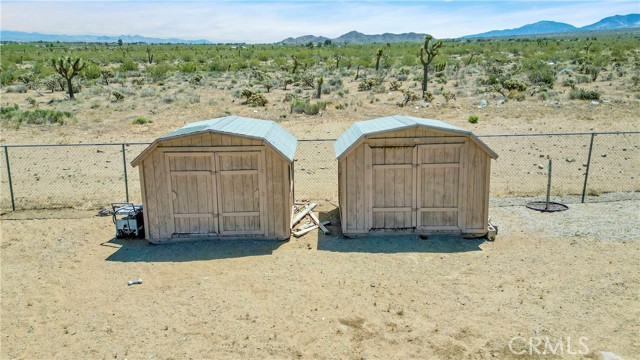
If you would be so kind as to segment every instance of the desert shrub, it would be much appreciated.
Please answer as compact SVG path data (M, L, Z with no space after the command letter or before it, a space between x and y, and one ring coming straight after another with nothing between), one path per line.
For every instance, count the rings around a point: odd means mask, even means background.
M7 67L6 69L4 68L0 68L0 84L3 86L9 85L13 83L16 78L16 71L15 67Z
M434 100L434 96L431 92L427 91L426 91L423 96L423 100L427 102L432 102Z
M90 80L94 80L100 78L101 76L101 70L99 66L93 63L88 63L85 67L82 73L82 76L86 79Z
M334 77L328 81L328 84L331 86L337 87L341 87L343 86L343 82L342 78L338 77Z
M184 95L184 99L190 104L200 103L200 95L199 95L195 93L188 93Z
M22 124L34 124L38 125L49 124L58 124L63 125L66 119L71 119L74 115L69 112L46 109L24 110L20 110L18 106L14 105L15 106L4 107L0 107L0 119L9 122L9 121L14 122L19 126Z
M383 80L382 78L366 78L361 81L358 86L358 91L366 91L370 90L375 87L379 86L382 84Z
M478 116L474 115L470 115L468 118L468 122L474 124L478 122L479 118Z
M456 100L456 94L445 89L441 93L441 95L445 98L445 102L447 103L451 100Z
M575 88L576 84L575 80L573 79L565 79L562 84L563 86L568 87Z
M550 65L542 61L534 60L530 61L526 61L523 65L523 69L526 74L528 79L530 83L537 85L545 85L552 89L555 81L555 72L554 68Z
M292 103L290 107L290 113L296 113L300 114L303 113L307 115L317 115L321 110L325 110L329 102L320 101L313 103L303 99L295 99Z
M290 102L299 98L300 97L293 93L287 93L283 99L282 101L285 102Z
M7 87L6 90L7 93L26 93L28 89L29 88L25 85L21 84L20 85L10 86Z
M408 75L406 74L397 74L395 77L397 81L406 81L408 79Z
M569 98L571 99L588 100L599 100L601 95L598 91L592 90L586 90L577 88L573 88L569 93Z
M132 123L135 125L142 125L154 122L150 120L145 118L146 117L139 116L135 118L134 119Z
M397 81L394 80L390 82L389 86L389 90L392 91L396 91L400 89L401 85L402 84Z
M512 91L514 90L519 91L524 91L528 88L527 87L526 83L523 82L516 79L507 79L503 81L502 82L502 86L506 89Z
M304 113L307 115L317 115L320 111L320 105L317 103L306 103L304 109Z
M294 98L296 99L293 99L291 104L290 107L290 113L304 113L304 111L305 105L309 102L298 98Z
M168 74L173 71L175 71L173 67L165 63L160 63L158 64L149 66L146 70L147 75L153 79L155 81L157 81L165 78L170 75Z
M185 73L193 73L197 71L197 63L193 62L186 62L179 65L178 68L179 71Z
M130 71L138 70L138 65L131 60L127 59L122 62L119 67L118 70L123 73Z
M166 94L168 95L164 95L161 97L161 101L167 104L170 104L176 101L176 96L173 94Z
M253 106L265 106L268 102L266 98L261 93L252 91L253 90L245 89L240 92L239 98L245 99L244 100L243 104Z
M413 92L409 90L404 90L402 91L403 95L403 99L398 103L396 104L401 107L407 106L406 105L410 102L415 101L420 97Z
M121 92L117 91L112 91L111 96L113 96L114 100L112 101L116 102L121 101L126 97Z

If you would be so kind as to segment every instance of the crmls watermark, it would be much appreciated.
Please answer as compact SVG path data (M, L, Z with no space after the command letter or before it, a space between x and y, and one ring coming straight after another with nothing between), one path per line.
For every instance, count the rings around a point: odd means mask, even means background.
M543 337L534 337L526 338L519 336L511 338L508 345L511 352L516 355L531 355L535 354L540 355L584 355L590 352L587 345L588 337L581 337L576 340L572 339L570 336L557 338L551 338L547 336Z

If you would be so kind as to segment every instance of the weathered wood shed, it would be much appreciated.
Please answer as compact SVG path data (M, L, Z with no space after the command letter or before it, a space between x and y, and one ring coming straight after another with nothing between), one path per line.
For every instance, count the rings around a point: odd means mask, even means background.
M340 136L335 144L335 153L339 165L339 199L343 234L358 234L381 231L428 233L443 232L459 232L467 234L487 234L490 169L491 159L497 159L497 154L469 131L435 120L396 115L355 123Z
M294 197L293 176L293 162L298 141L275 122L234 116L219 118L191 123L157 139L132 161L131 165L139 167L146 238L151 242L158 243L183 240L191 238L218 238L222 237L284 239L289 238L292 206Z

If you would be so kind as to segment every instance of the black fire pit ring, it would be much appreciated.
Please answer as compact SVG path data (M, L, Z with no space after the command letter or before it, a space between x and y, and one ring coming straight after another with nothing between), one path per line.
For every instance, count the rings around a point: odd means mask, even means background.
M526 203L526 207L533 210L544 212L558 212L568 210L568 206L567 205L555 202L537 201Z

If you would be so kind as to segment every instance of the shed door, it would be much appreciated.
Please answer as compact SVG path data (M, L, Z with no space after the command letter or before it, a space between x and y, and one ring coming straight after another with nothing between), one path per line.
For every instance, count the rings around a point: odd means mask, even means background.
M166 153L166 159L169 170L170 184L172 199L174 234L216 234L218 230L218 217L215 191L216 187L216 180L214 176L215 166L213 153Z
M415 146L397 147L377 147L365 148L365 151L371 151L371 179L372 187L371 202L372 206L371 223L367 228L376 229L405 229L414 227L415 192L414 187L415 182L414 163L414 152Z
M432 144L428 145L418 145L417 168L417 220L416 229L421 230L459 230L461 226L461 168L461 155L464 144Z
M218 191L220 214L220 234L264 234L264 221L261 209L261 184L262 153L257 151L252 152L224 152L216 153L219 186Z

